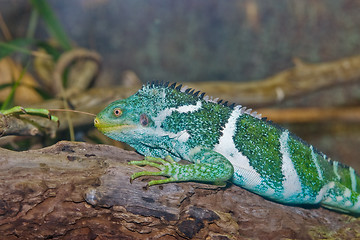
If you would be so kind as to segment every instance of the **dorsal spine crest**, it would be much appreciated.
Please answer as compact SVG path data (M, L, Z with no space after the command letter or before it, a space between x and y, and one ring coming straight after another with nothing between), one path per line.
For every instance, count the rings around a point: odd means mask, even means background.
M144 88L148 87L149 88L166 88L175 90L181 93L185 93L189 95L199 99L199 100L203 100L207 102L216 103L223 106L228 108L233 109L238 106L239 106L240 110L242 114L244 113L256 118L264 121L268 121L267 118L263 118L260 113L259 115L255 110L254 112L251 108L247 108L240 105L235 105L237 104L233 103L229 105L229 102L222 99L220 100L217 98L213 98L212 96L204 95L207 93L198 91L195 92L195 89L189 88L187 86L183 86L182 84L177 85L177 83L173 83L169 85L171 83L167 82L157 81L153 81L144 85Z

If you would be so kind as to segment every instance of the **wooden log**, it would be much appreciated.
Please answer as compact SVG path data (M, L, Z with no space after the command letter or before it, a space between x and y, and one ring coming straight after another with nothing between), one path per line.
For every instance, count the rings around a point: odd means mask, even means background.
M327 88L338 85L342 85L352 83L360 80L360 55L344 58L331 62L317 63L312 64L303 62L299 59L294 59L294 67L282 71L274 75L264 79L256 81L236 82L220 81L208 82L186 83L188 86L205 92L211 96L217 97L247 106L263 106L272 104L276 102L281 102L292 97L304 96L311 93Z
M232 184L222 187L198 183L174 183L143 189L149 178L137 179L130 184L129 178L132 173L144 169L138 166L128 165L128 161L142 159L140 155L111 146L62 141L48 148L23 152L15 152L0 148L0 239L156 239L277 239L281 238L302 239L317 239L321 238L350 239L359 234L360 220L351 216L327 210L317 206L308 208L282 205L265 199Z

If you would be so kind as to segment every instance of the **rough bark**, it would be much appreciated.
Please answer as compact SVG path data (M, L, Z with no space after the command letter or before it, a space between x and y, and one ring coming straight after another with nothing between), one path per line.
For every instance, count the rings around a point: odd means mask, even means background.
M69 142L60 142L55 145L43 149L24 152L16 152L0 149L0 238L7 239L155 239L276 239L284 238L301 239L335 238L342 239L351 239L360 235L360 220L351 216L330 211L320 207L310 208L287 206L272 202L231 184L226 187L220 187L197 183L174 183L143 189L149 178L138 179L130 183L129 178L132 173L143 169L137 166L127 165L128 161L142 159L140 155L111 146Z

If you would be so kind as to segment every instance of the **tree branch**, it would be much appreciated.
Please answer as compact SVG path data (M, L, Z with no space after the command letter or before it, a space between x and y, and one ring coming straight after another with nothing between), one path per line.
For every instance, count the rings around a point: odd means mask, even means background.
M356 235L360 220L321 208L308 209L299 207L282 205L267 200L238 187L230 184L225 188L199 183L175 183L151 187L147 190L143 189L149 179L145 178L136 180L131 184L128 179L132 173L143 169L137 166L127 165L128 161L141 159L141 155L110 146L68 142L60 142L50 147L26 152L14 152L0 148L0 235L8 239L34 239L41 238L64 239L112 239L116 238L131 239L228 239L251 238L266 239L282 237L299 239L320 238L335 238L346 239Z

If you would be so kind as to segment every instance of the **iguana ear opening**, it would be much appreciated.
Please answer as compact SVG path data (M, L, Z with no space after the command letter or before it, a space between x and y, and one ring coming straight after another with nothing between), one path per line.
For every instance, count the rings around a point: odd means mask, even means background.
M149 122L149 119L147 115L145 114L141 114L140 117L140 121L141 125L145 127L148 126Z

